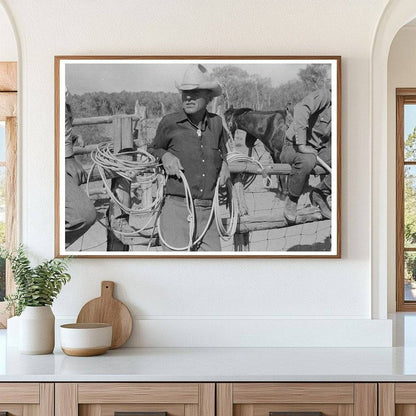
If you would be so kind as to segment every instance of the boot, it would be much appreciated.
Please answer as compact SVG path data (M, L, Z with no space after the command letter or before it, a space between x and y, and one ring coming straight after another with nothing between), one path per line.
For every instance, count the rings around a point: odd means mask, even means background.
M332 202L332 198L330 192L329 194L324 190L316 188L313 188L310 193L310 199L312 204L319 207L321 211L322 217L327 219L331 219Z
M284 210L283 214L288 223L289 224L293 224L296 222L297 206L297 198L291 197L293 196L288 196L286 199Z

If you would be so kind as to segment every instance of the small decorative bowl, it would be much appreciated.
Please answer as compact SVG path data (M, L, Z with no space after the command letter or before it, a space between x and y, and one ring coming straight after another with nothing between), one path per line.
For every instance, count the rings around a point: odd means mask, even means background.
M91 356L103 354L111 347L112 335L112 327L110 324L102 323L74 323L61 325L60 330L61 347L64 353L71 356Z

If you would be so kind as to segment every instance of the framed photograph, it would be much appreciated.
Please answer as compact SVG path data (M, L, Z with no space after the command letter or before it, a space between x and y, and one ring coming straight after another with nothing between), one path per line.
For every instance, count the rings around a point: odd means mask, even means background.
M55 253L57 257L68 255L79 257L148 257L162 258L181 257L238 257L337 258L341 257L341 180L341 58L337 56L233 56L229 57L173 56L56 56L55 61L55 150L56 172L55 201Z

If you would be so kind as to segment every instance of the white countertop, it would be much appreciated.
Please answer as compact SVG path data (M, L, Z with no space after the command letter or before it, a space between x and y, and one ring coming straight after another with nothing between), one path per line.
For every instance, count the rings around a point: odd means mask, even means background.
M58 349L51 355L22 355L12 348L7 349L5 341L5 331L0 331L0 381L73 382L105 382L144 382L201 381L212 382L235 381L401 381L416 381L416 347L379 348L123 348L110 351L103 355L94 357L69 357Z

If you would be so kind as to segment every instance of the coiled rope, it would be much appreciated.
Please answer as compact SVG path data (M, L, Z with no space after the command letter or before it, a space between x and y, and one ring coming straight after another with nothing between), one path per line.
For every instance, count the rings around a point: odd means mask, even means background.
M138 149L121 153L124 156L133 156L137 160L127 160L120 157L120 155L114 155L114 150L112 142L98 144L96 149L91 154L91 158L93 162L88 174L87 181L87 194L90 198L89 184L91 176L95 168L98 170L104 187L111 200L124 212L129 214L149 217L143 226L133 232L124 232L112 229L115 234L126 236L132 236L140 234L143 230L147 228L157 213L163 201L163 193L164 185L166 180L160 169L161 164L157 162L155 157L142 149ZM106 173L122 177L131 182L134 180L144 186L152 186L155 182L156 186L156 195L152 202L149 206L138 208L132 208L125 205L114 195L108 182ZM109 228L104 222L99 221L104 227Z
M263 180L263 184L266 188L270 188L272 183L271 177L266 173L264 168L260 161L256 160L252 157L234 151L227 154L227 163L238 162L243 162L248 164L250 163L254 164L259 168L262 173ZM244 189L247 189L254 181L257 175L253 174L244 174L243 182L244 186Z
M216 184L212 206L208 220L203 230L199 236L194 237L196 226L195 208L190 188L185 176L180 170L180 177L184 186L185 192L185 199L189 222L188 233L188 241L186 245L182 247L175 247L168 243L163 236L160 225L160 216L159 216L157 225L160 240L165 246L174 251L189 251L200 244L212 223L213 218L215 218L216 225L220 236L223 240L227 241L232 238L235 233L238 223L237 198L233 190L231 179L227 179L226 186L229 197L231 194L230 203L230 222L228 228L225 228L223 224L220 211L219 192L221 186L218 179Z

